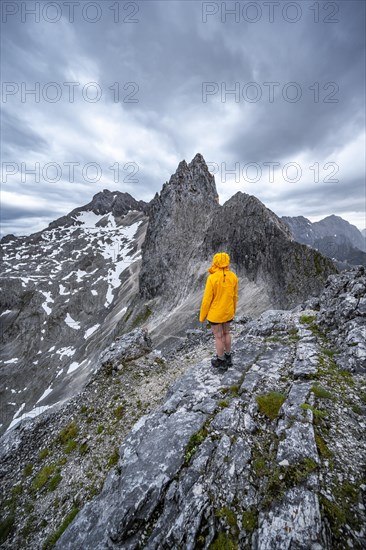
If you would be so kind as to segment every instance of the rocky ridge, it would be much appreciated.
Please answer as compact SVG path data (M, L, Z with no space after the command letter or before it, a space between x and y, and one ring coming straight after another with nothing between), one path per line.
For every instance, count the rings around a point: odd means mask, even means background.
M318 222L313 223L303 216L285 216L281 218L289 228L293 236L298 242L306 244L318 250L322 254L335 260L339 269L346 269L353 265L366 265L366 242L362 233L355 226L338 216L331 215Z
M131 333L117 338L113 344L102 353L95 366L95 371L85 388L59 409L47 410L33 419L26 417L0 439L0 503L2 514L0 529L0 548L25 548L42 549L51 548L67 522L87 501L100 492L107 473L118 460L118 446L138 419L156 408L161 402L170 385L188 368L208 352L205 344L191 346L191 340L198 341L194 334L181 345L181 351L178 355L167 358L157 351L152 349L151 340L146 331L135 328Z
M105 190L95 195L90 203L51 223L47 229L27 237L6 237L2 239L1 308L1 344L0 397L3 404L1 412L0 434L25 413L32 416L58 402L62 402L82 388L101 349L105 348L117 336L116 325L126 310L132 295L138 291L137 273L141 262L141 247L147 227L146 204L139 203L127 194Z
M120 459L116 469L108 477L101 494L85 506L58 542L56 548L80 549L92 544L94 548L152 549L171 548L251 548L255 549L300 548L316 550L335 548L363 548L365 544L365 442L364 438L365 378L349 370L354 354L353 345L339 354L334 345L334 329L330 334L323 328L340 326L341 332L352 319L365 320L365 271L361 269L344 276L342 280L331 278L318 303L309 303L290 311L267 311L258 320L249 323L235 344L235 365L223 375L213 371L206 359L187 372L171 389L165 402L156 412L139 420L120 448ZM358 352L357 371L364 373L366 368L366 353L363 333L357 341ZM344 311L344 301L354 304ZM338 291L347 286L347 295Z
M138 549L204 548L303 549L363 548L365 544L365 463L366 363L365 332L366 276L362 268L330 277L321 295L289 311L269 310L255 320L240 319L235 325L234 366L221 374L210 367L211 338L204 331L191 331L181 350L165 358L152 350L148 336L141 329L121 338L101 356L97 374L82 394L61 410L47 413L12 430L1 440L2 509L22 520L18 530L10 529L3 548L25 547L66 549L105 548ZM156 393L166 376L171 381L182 372L161 403L162 392ZM115 463L98 495L111 455ZM72 423L77 423L79 431L66 437ZM123 442L117 455L114 450L118 441ZM39 455L45 443L49 452ZM139 419L128 433L134 417ZM72 440L76 447L65 450ZM96 435L100 423L104 431Z

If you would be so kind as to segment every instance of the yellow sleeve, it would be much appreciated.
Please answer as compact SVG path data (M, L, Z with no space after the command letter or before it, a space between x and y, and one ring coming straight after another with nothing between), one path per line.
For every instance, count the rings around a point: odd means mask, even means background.
M210 280L210 275L206 281L206 285L203 297L201 304L200 312L200 316L199 318L200 322L204 322L206 318L211 304L214 296L213 295L213 289L212 284Z

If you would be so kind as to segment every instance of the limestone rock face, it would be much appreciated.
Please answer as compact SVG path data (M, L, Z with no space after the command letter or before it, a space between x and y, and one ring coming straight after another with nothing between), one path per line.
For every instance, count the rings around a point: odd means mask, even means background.
M365 268L362 266L351 271L342 272L341 276L330 276L319 301L320 311L318 317L319 326L327 332L329 338L339 351L341 359L348 370L366 373L366 303Z
M234 346L234 365L223 372L212 369L208 357L196 365L177 381L158 410L140 419L121 446L119 464L109 475L99 496L85 505L56 544L57 549L74 550L92 547L97 549L226 548L248 548L267 550L282 548L322 549L345 548L351 539L354 549L365 546L365 509L361 501L365 488L362 480L365 458L362 416L366 411L362 395L366 388L364 377L344 371L347 364L337 346L349 319L361 324L364 315L362 306L365 295L365 274L355 270L345 275L329 277L326 289L319 297L320 309L310 309L308 302L290 311L270 311L240 327ZM354 332L354 344L362 350L363 340L360 332ZM347 302L351 306L344 316L343 312ZM337 326L343 315L337 340Z
M161 193L156 195L150 205L149 216L149 223L142 251L142 266L140 274L140 293L145 298L152 298L163 295L171 301L177 302L181 296L187 295L194 285L197 268L197 262L202 256L201 248L207 229L212 222L212 218L218 213L217 193L214 178L210 173L202 155L197 154L189 165L184 161L180 162L176 172L163 187Z
M294 241L288 228L277 216L253 196L239 192L223 205L219 216L214 219L205 239L205 247L207 251L223 248L228 251L239 274L245 274L252 280L264 281L275 304L281 307L290 307L312 294L318 294L329 274L335 272L334 264L315 251Z

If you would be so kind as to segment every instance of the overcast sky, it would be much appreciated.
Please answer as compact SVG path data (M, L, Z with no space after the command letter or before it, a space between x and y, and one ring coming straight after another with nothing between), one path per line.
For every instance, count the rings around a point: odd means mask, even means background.
M90 201L93 195L104 188L131 193L135 198L150 201L184 158L188 162L200 151L215 176L221 204L239 190L256 196L278 215L302 215L314 222L330 214L338 214L361 229L365 228L365 1L358 1L202 2L196 0L90 1L71 2L57 1L2 1L2 136L2 233L29 234L47 226L49 222Z

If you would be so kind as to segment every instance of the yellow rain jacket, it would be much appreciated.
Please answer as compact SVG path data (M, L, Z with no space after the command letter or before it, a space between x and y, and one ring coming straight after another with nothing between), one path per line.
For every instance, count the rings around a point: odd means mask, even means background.
M223 323L232 320L235 314L238 296L238 278L234 273L229 270L230 258L227 253L219 253L214 256L212 265L208 270L210 274L207 279L205 290L200 309L200 322L207 320L213 323Z

